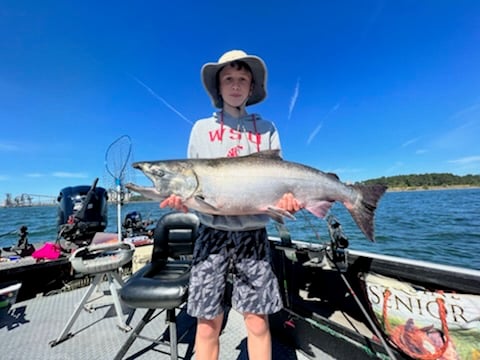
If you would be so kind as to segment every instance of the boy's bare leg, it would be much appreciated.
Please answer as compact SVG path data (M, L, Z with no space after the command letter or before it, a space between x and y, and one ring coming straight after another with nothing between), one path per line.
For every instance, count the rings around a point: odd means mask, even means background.
M195 341L195 360L217 360L219 357L219 337L222 325L223 319L223 313L212 320L202 319L198 319L197 326L196 336Z
M266 315L258 315L249 313L245 313L244 318L247 330L248 341L247 342L248 353L250 359L261 360L271 360L271 336L269 327L268 316Z

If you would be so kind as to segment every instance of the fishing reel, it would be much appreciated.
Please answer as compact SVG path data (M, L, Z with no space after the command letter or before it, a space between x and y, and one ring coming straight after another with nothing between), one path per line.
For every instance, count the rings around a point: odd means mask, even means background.
M340 270L344 271L348 268L347 253L345 250L349 245L348 237L345 234L340 223L334 215L328 215L327 220L326 218L330 239L331 239L330 250L330 259Z

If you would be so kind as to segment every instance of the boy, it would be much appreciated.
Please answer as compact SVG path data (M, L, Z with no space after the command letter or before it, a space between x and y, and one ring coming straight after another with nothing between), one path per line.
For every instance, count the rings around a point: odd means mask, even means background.
M223 216L198 213L201 223L195 245L189 290L188 313L198 319L195 346L196 360L219 359L219 337L223 320L223 298L228 270L233 271L234 279L232 306L244 316L248 337L247 346L250 360L271 359L271 337L267 315L281 310L282 303L277 280L271 268L269 244L265 227L269 219L267 215ZM232 50L222 55L217 63L208 63L203 66L201 72L203 84L215 107L221 109L210 118L198 120L191 130L188 149L188 158L209 158L241 156L268 149L280 149L279 135L273 123L263 119L258 114L247 114L246 106L261 102L266 96L266 66L262 59L239 50ZM301 206L292 194L285 194L277 206L292 212L298 211ZM162 208L168 206L183 211L189 211L178 196L172 195L160 204Z

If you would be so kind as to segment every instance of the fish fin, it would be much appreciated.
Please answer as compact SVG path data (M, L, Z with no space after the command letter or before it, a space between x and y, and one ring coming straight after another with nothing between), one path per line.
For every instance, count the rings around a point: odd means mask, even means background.
M324 218L331 207L334 203L333 201L327 201L323 200L319 201L312 201L304 208L314 215L320 218Z
M295 216L289 212L285 210L278 207L272 206L268 206L267 209L267 214L273 219L278 222L282 224L284 223L284 218L288 218L292 220L296 220Z
M331 178L336 180L340 180L339 176L337 174L330 172L326 173L326 175L330 177L331 177Z
M272 159L278 159L282 160L281 156L280 155L280 151L279 149L275 149L273 150L265 150L247 155L246 156L246 157L250 157L255 158L253 157Z
M202 207L207 207L213 210L214 211L219 211L219 209L215 206L206 201L205 200L202 196L198 195L197 195L195 196L194 197L195 201L202 204Z
M357 184L351 186L360 193L360 200L355 202L354 204L348 203L343 203L346 207L359 227L368 239L375 242L374 231L374 213L378 202L385 192L388 186L383 185L363 185Z

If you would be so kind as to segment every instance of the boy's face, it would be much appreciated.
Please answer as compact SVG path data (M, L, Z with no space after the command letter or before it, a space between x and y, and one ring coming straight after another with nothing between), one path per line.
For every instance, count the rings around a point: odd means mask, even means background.
M224 104L234 107L239 107L243 106L250 95L252 90L252 75L247 69L238 69L229 65L228 65L219 71L219 92L222 97Z

